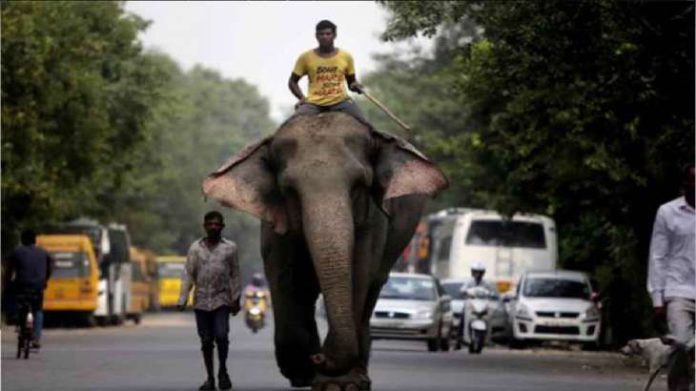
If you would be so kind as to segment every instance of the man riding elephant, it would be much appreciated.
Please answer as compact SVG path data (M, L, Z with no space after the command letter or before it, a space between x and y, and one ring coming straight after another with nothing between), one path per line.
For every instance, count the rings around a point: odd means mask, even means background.
M370 126L357 105L348 95L345 87L346 81L350 90L357 93L362 93L362 86L356 79L353 57L347 51L334 47L334 41L336 37L336 25L328 20L322 20L316 26L316 38L319 46L301 54L297 60L288 82L289 89L298 100L296 104L294 116L306 114L315 114L328 111L340 111L348 113L366 125ZM308 75L309 85L307 98L303 93L297 82L305 75Z

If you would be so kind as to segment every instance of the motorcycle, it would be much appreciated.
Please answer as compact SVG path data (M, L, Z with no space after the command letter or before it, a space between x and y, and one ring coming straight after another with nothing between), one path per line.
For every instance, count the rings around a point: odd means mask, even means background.
M474 354L478 354L482 351L488 337L490 325L489 316L489 303L493 298L494 294L484 287L473 287L466 290L464 296L466 300L464 307L464 316L462 320L464 329L462 334L463 343L468 345L469 353Z
M254 333L256 333L265 326L265 315L267 308L267 293L261 290L257 290L253 291L246 291L245 296L244 308L245 314L245 321L248 328Z

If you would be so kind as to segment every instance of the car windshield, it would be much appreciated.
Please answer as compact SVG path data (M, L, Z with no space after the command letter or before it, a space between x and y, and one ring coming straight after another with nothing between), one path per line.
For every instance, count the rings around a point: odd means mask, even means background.
M578 281L561 279L547 278L531 278L526 280L523 292L524 296L531 297L571 298L575 298L588 300L590 296L588 284Z
M159 265L159 274L158 272L160 278L180 278L185 265L184 263L165 263Z
M442 283L442 287L451 298L455 299L459 299L462 295L460 290L463 285L463 282L445 282L447 283Z
M82 277L88 276L90 272L90 268L89 261L85 253L81 252L50 252L51 255L54 260L51 278L54 279Z
M407 300L430 301L436 300L437 295L434 282L430 279L403 277L391 277L387 282L382 289L379 297L383 299L396 299Z

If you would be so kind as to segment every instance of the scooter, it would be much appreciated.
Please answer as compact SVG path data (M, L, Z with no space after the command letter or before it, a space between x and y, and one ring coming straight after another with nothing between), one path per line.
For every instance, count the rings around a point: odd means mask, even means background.
M462 321L465 322L462 337L464 344L468 345L469 353L474 354L478 354L482 351L488 337L490 325L488 311L489 303L492 297L492 293L487 289L483 287L474 287L466 290L465 294L466 302L464 308L464 316Z
M265 314L267 306L266 302L267 296L265 292L261 290L254 291L245 292L245 321L248 328L254 333L256 333L265 326Z

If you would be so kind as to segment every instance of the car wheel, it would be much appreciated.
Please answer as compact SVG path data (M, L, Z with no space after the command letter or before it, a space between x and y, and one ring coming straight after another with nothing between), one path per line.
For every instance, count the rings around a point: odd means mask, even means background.
M429 352L437 352L438 350L438 346L439 338L433 338L427 340L427 348Z
M440 339L440 346L439 346L441 351L446 352L450 350L450 338L447 336L445 336Z

